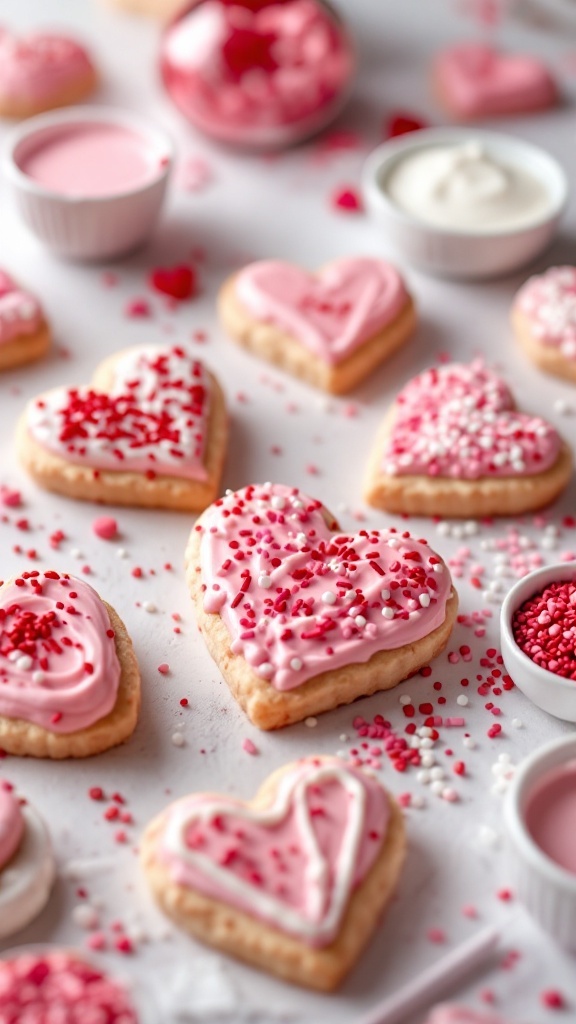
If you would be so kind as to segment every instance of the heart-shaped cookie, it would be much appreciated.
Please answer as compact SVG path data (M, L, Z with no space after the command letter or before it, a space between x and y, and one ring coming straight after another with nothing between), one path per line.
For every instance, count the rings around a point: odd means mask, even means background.
M89 95L97 85L97 73L85 48L69 37L45 33L33 33L27 36L18 38L4 28L0 28L0 116L23 118L57 107L75 103Z
M0 370L9 369L36 360L44 354L50 344L50 330L37 299L24 289L20 288L6 272L0 270Z
M248 265L224 284L219 297L219 312L223 325L230 335L243 346L308 382L336 394L349 391L403 343L413 331L416 320L414 306L399 272L387 261L371 258L338 260L312 275L291 264L275 261L263 261Z
M395 513L470 517L519 514L545 506L557 497L571 479L573 458L571 451L551 425L541 418L517 412L512 395L504 381L477 360L469 364L448 364L428 370L411 380L399 394L377 440L369 465L365 491L366 502Z
M458 607L447 567L424 541L415 539L406 531L365 529L356 534L338 532L336 522L319 501L281 484L251 485L226 496L207 509L193 529L186 554L187 581L196 606L197 619L209 649L234 695L255 725L264 729L278 728L399 683L437 655L448 640Z
M444 51L435 59L434 76L440 99L449 112L459 118L469 119L535 111L550 107L558 101L557 87L549 71L541 61L529 55L502 53L490 46L478 43L464 43Z
M18 429L19 455L25 467L41 486L70 497L119 504L163 507L193 511L203 510L217 494L226 450L227 420L223 394L214 376L197 360L180 346L150 346L128 349L105 361L97 370L91 387L55 388L30 402Z
M545 273L531 277L521 288L514 299L511 316L512 324L518 340L530 358L545 371L576 382L576 267L570 266L550 267Z
M28 802L18 799L11 784L0 778L0 941L23 928L41 912L49 897L55 874L55 864L48 830L41 818ZM2 996L0 996L0 1021L2 1018Z
M53 571L31 571L0 585L0 749L13 754L57 758L90 756L123 742L135 729L140 701L140 676L131 641L117 613L83 580Z
M326 991L336 987L360 954L392 894L403 863L405 849L404 828L400 809L375 778L335 758L306 758L282 768L267 779L252 803L246 804L226 796L197 793L175 803L149 825L142 844L142 862L155 896L165 912L187 931L210 944L291 981Z

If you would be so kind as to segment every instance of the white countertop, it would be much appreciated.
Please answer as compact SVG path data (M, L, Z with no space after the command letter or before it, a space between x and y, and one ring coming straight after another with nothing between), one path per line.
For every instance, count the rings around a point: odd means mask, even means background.
M84 943L86 935L73 920L79 886L101 905L102 931L113 938L112 923L119 920L136 941L134 955L109 954L110 967L143 978L161 1003L163 1024L179 1021L352 1024L370 1008L484 923L502 923L502 953L515 949L522 955L511 970L494 963L471 979L468 989L446 994L480 1004L479 992L491 989L501 1012L528 1024L574 1019L576 1004L575 962L552 946L515 903L498 899L500 889L515 887L502 847L501 797L491 793L493 764L502 752L516 762L540 743L570 729L534 708L517 690L501 694L501 717L494 719L474 685L486 649L498 646L498 605L469 583L475 563L485 567L485 581L496 580L494 542L507 541L517 528L527 555L540 552L547 562L576 547L576 529L562 526L563 517L575 510L574 485L546 516L547 525L560 527L557 539L531 519L473 526L464 538L444 534L431 521L413 520L409 525L448 558L464 546L470 549L463 576L457 580L463 615L489 608L485 638L460 624L447 651L471 644L473 661L451 664L441 655L428 678L417 676L397 689L323 716L315 729L300 725L275 734L259 734L236 706L197 633L182 571L183 548L193 519L185 514L116 509L121 539L102 542L90 530L98 509L38 491L15 462L12 441L15 422L27 399L50 385L87 381L100 357L141 341L190 340L196 330L208 333L206 342L192 342L226 388L232 419L232 436L224 479L225 488L268 479L294 484L321 498L348 529L360 520L377 527L398 521L361 505L361 479L376 427L400 385L443 353L462 360L479 353L498 363L522 407L549 417L569 439L574 436L574 416L559 413L558 398L576 411L576 389L539 374L516 348L507 320L511 298L525 274L490 283L461 285L406 272L420 309L420 326L413 340L351 397L332 400L260 363L230 343L215 323L215 290L229 272L251 258L279 257L312 267L349 254L391 255L366 217L332 210L328 196L337 185L357 183L363 156L380 141L380 125L390 111L407 110L443 124L427 79L428 58L440 47L477 31L463 4L434 1L339 0L358 36L361 66L356 92L336 128L359 134L359 148L327 151L318 141L273 159L225 151L202 138L184 123L163 94L155 72L158 26L89 0L25 0L0 14L13 27L64 27L89 42L103 71L104 86L94 101L132 107L154 119L174 136L181 158L201 157L209 163L213 180L195 192L174 185L162 225L147 248L109 269L68 264L52 258L21 226L3 183L0 187L0 263L42 298L56 341L48 360L4 375L0 383L0 482L23 491L24 507L1 515L2 576L36 567L78 572L86 564L93 569L87 578L121 614L134 640L143 676L143 709L135 735L125 746L84 762L49 763L9 757L0 769L44 815L51 828L61 872L49 907L15 942ZM380 775L392 791L424 795L426 808L407 812L409 855L397 898L362 959L337 996L324 997L298 990L212 953L177 932L153 907L134 856L141 827L171 798L204 787L248 797L271 770L305 753L348 751L354 744L353 718L381 713L400 731L406 724L398 699L406 692L416 704L446 696L445 714L463 715L477 748L463 747L463 729L442 730L436 759L442 764L465 760L466 777L446 773L461 799L449 805L418 782L414 769L399 776L387 761ZM502 43L544 54L561 75L567 102L555 112L489 124L542 144L563 161L570 177L575 178L574 105L576 94L576 17L558 0L549 9L570 20L573 33L532 29L511 14L501 30ZM201 296L172 312L145 284L150 268L185 261L200 254ZM122 794L135 821L123 846L113 839L119 824L102 820L105 806L88 798L91 785ZM575 260L576 210L572 201L560 238L538 266ZM564 1013L543 1010L538 997L545 988L559 989L571 1003ZM123 311L130 299L147 297L155 314L149 319L128 319ZM463 675L470 678L468 708L455 704ZM48 537L59 528L67 539L53 552ZM445 945L430 942L429 929L443 929ZM498 720L504 735L490 740L485 733ZM248 756L241 744L249 736L260 755ZM115 287L104 286L103 269L118 275ZM477 922L461 913L466 904L478 908ZM186 737L182 748L171 742L175 731ZM30 521L27 533L15 526L21 516ZM181 634L174 633L174 612L181 616ZM15 551L37 549L35 561ZM163 661L170 665L169 676L156 671ZM141 579L131 576L135 565L145 569ZM147 600L158 608L154 614L141 608Z

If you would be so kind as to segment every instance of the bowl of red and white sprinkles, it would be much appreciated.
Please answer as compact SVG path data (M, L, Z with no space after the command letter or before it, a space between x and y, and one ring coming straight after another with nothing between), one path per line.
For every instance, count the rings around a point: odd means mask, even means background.
M501 614L501 649L506 668L516 684L535 704L550 714L567 721L576 722L576 562L572 561L540 568L522 579L511 589L503 604Z

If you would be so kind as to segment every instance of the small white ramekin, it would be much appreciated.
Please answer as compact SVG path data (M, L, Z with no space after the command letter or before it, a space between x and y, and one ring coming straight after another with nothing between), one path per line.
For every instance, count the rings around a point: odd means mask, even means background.
M78 106L42 114L26 121L11 132L3 156L3 170L12 187L21 216L32 232L55 253L66 258L82 260L106 260L126 254L144 242L152 230L160 213L173 160L173 145L166 134L132 112L105 107ZM44 187L23 172L18 164L29 147L66 125L105 124L118 125L129 129L142 137L157 158L157 171L150 181L139 187L114 194L94 197L70 196Z
M545 774L576 758L576 735L570 735L542 746L531 754L520 766L506 794L504 805L504 817L510 856L514 871L515 890L522 903L543 929L564 948L576 953L576 876L555 863L537 846L527 829L525 822L527 803L536 785Z
M367 209L387 240L408 263L434 275L465 279L479 279L499 276L527 264L551 242L567 202L568 184L566 174L560 164L544 150L515 136L472 128L439 128L419 130L387 141L370 154L363 168L363 191ZM441 145L459 145L476 140L500 158L514 166L526 167L546 186L550 199L549 208L544 216L519 229L486 232L460 231L431 225L400 209L386 193L386 177L400 159L419 150Z
M502 657L507 671L519 689L539 707L555 717L576 723L576 681L566 679L540 667L519 648L513 636L512 621L514 614L525 601L545 589L547 585L555 581L576 580L576 561L559 563L539 569L524 577L511 588L502 605L500 620L501 648Z

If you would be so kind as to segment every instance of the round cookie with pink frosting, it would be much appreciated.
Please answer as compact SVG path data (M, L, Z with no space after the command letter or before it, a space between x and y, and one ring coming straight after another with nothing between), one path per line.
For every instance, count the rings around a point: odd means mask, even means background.
M217 496L226 452L228 425L224 396L215 376L183 346L137 346L113 355L98 367L91 386L58 387L31 400L18 426L17 443L21 462L40 486L72 498L116 504L201 511Z
M272 773L249 804L228 796L197 792L170 805L147 828L141 846L142 864L153 893L164 912L196 938L288 981L324 991L334 990L353 966L370 937L394 891L406 855L403 817L398 805L375 777L336 758L306 757Z
M294 488L279 484L250 485L237 492L229 492L203 513L191 533L186 555L186 575L203 638L237 701L259 729L276 729L381 690L389 689L419 670L445 647L455 620L458 601L446 565L427 543L395 528L344 533L321 502Z
M503 52L485 43L471 42L456 45L441 52L435 59L433 70L434 85L441 103L450 114L461 120L474 120L491 117L534 112L551 107L558 103L559 95L556 83L550 71L540 60L530 55Z
M576 267L566 265L548 268L543 274L530 277L515 295L511 315L512 325L518 341L531 360L544 371L576 383Z
M84 757L99 753L121 743L131 735L136 725L140 702L140 673L130 638L116 611L101 600L96 591L83 580L53 571L42 572L34 570L8 580L0 588L0 748L11 754L53 758Z
M40 816L25 802L18 799L11 784L0 778L0 941L23 928L41 912L49 897L55 874L55 866L49 834ZM3 1003L0 996L0 1012Z
M51 109L76 103L84 99L94 91L98 83L97 73L87 49L70 37L43 32L35 32L23 37L16 36L6 28L0 26L0 116L14 118L25 118Z
M334 394L346 393L354 388L408 339L417 324L415 308L400 272L388 262L374 258L350 258L332 262L313 275L294 265L279 261L261 261L248 265L226 282L220 292L218 303L220 319L227 333L243 347L305 381Z
M564 490L572 476L573 458L571 450L552 425L540 417L517 411L512 393L503 379L484 366L480 359L468 364L446 364L425 371L409 381L399 394L380 431L369 462L365 487L365 498L369 505L396 513L473 518L495 515L517 515L546 506Z
M10 369L37 360L44 355L50 344L50 329L38 300L25 289L21 288L6 271L0 270L0 371Z

